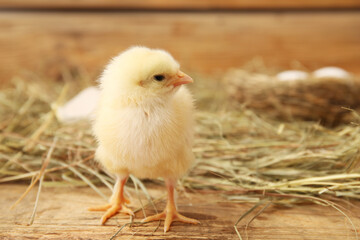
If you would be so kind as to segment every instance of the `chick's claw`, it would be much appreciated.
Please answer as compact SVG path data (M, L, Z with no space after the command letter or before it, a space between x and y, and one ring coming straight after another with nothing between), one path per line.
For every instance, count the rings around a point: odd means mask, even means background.
M186 223L194 224L198 224L200 223L198 220L186 217L182 215L175 210L172 210L168 211L164 210L163 212L152 216L147 217L141 221L144 223L159 220L165 220L164 227L164 233L165 233L169 230L171 225L173 221L178 221Z
M110 218L119 212L122 212L127 214L130 215L134 216L134 214L132 210L123 205L114 205L107 209L107 210L104 215L103 215L101 219L101 223L102 225Z
M106 211L104 215L103 215L101 219L101 223L102 225L110 218L119 212L134 216L134 215L133 211L129 208L122 204L105 204L107 205L92 207L88 208L89 211Z

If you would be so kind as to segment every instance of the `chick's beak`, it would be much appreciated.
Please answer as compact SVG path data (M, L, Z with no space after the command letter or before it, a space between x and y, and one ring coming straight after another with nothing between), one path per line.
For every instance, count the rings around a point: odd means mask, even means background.
M193 79L189 76L181 71L178 71L178 72L175 76L173 80L172 80L170 85L174 85L172 86L176 87L184 84L193 83Z

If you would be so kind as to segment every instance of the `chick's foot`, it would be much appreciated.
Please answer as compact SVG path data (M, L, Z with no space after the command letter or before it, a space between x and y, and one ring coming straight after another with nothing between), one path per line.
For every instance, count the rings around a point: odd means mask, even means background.
M91 207L87 209L90 211L106 211L104 215L103 215L101 219L101 223L102 225L110 218L120 212L130 215L134 216L134 214L132 210L124 205L123 202L113 202L115 203L106 204L106 205ZM125 200L124 200L125 203L130 202Z
M110 202L114 202L114 203L110 203L98 206L89 207L88 210L91 211L105 211L112 207L115 203L113 200ZM129 199L123 196L122 202L126 202L124 203L129 204L131 203Z
M166 233L170 228L171 223L174 221L178 221L186 223L194 224L198 224L200 223L198 220L189 218L184 216L177 212L177 211L174 199L174 183L177 181L173 179L166 179L165 181L166 183L168 194L167 204L165 210L161 213L157 214L153 216L147 217L141 221L144 223L157 220L165 220L164 227L164 233Z
M165 220L164 227L164 233L165 233L170 229L170 225L171 225L173 221L178 221L186 223L194 224L198 224L200 223L198 220L186 217L177 212L178 211L174 208L168 207L163 212L152 216L147 217L141 221L144 223L152 221L161 220Z
M131 203L130 202L124 195L124 185L127 179L127 177L118 177L115 185L114 188L113 194L110 200L110 203L105 205L93 207L88 208L89 211L106 211L104 215L103 215L101 219L101 223L102 225L110 218L119 212L121 212L134 216L134 212L123 204L127 203Z

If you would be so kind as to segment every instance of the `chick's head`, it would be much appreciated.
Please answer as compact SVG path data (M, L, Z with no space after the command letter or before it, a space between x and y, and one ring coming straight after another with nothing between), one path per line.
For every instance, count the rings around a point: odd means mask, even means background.
M100 80L102 90L110 94L118 95L125 94L130 97L137 98L168 96L176 92L181 85L193 82L192 78L180 71L180 67L177 61L166 51L157 49L151 49L144 47L132 47L119 55L112 60L106 68Z

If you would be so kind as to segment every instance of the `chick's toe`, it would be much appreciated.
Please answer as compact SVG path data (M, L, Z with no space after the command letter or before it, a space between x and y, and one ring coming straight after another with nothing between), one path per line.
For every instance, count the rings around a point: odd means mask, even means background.
M110 203L105 205L92 207L88 208L89 211L106 211L104 215L102 216L101 220L101 224L103 224L110 218L119 212L121 212L134 216L134 214L132 210L125 206L125 203L130 203L129 199L127 199L124 195L124 186L127 180L127 176L125 177L118 177L116 181L116 183L114 187L113 193L110 199Z
M102 225L110 218L116 214L120 211L129 215L135 216L134 215L133 211L124 205L113 205L108 209L102 217L101 219L101 223Z
M200 223L198 220L186 217L177 212L175 209L167 209L160 213L152 216L147 217L141 221L144 223L159 220L165 220L164 227L164 232L167 232L170 228L170 224L171 226L172 222L176 221L193 224L198 224Z

